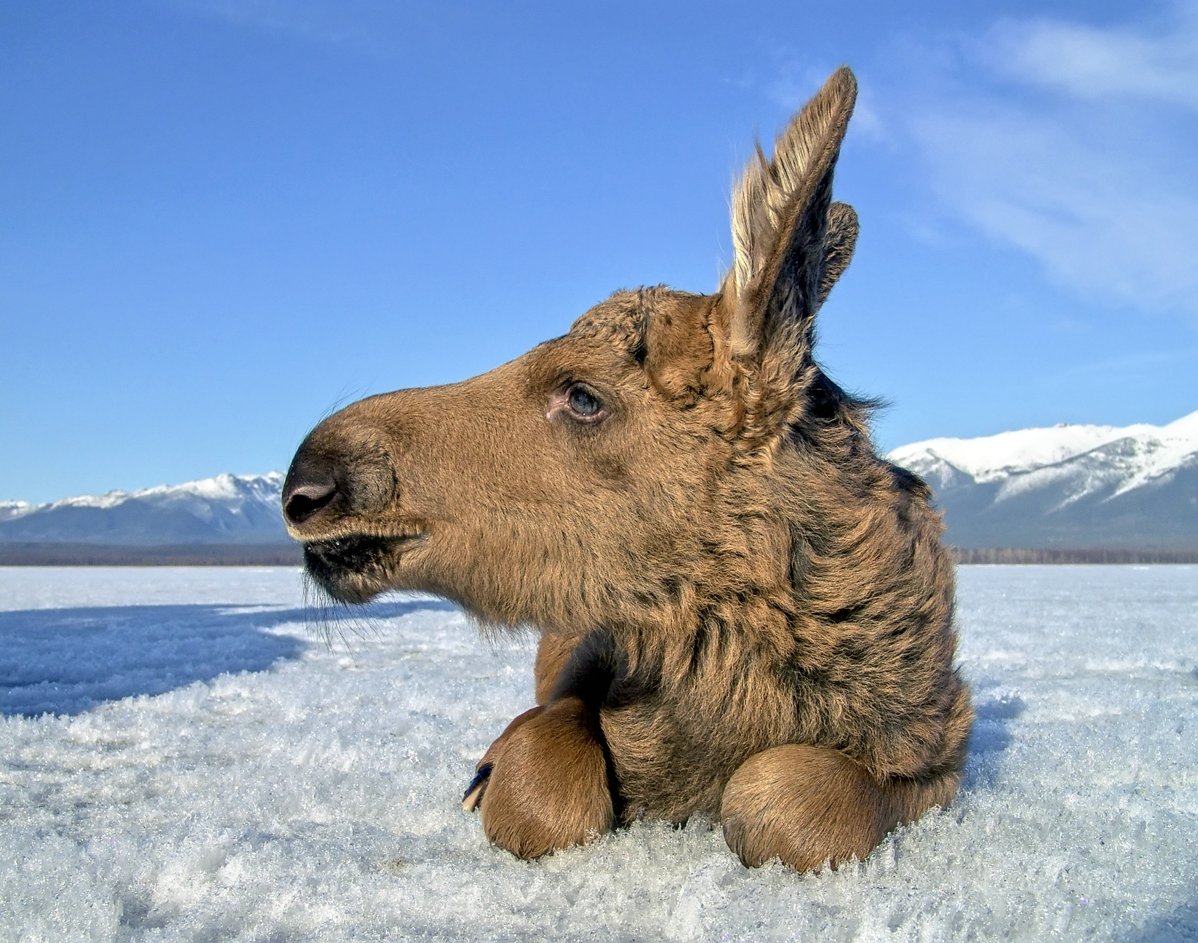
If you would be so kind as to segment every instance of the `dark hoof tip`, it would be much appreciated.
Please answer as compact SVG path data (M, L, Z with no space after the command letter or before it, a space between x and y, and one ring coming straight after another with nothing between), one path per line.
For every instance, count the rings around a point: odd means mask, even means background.
M464 811L470 812L475 811L481 802L486 783L493 769L493 764L489 763L481 765L467 787L463 795L462 804Z

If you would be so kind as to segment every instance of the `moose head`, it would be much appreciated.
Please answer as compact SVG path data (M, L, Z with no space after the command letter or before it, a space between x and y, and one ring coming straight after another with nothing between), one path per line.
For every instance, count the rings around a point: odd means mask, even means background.
M787 509L776 508L774 479L787 473L779 454L798 455L797 437L836 438L844 449L862 429L862 410L823 375L813 356L815 314L851 255L858 227L851 207L830 201L833 169L856 91L850 72L841 69L787 130L771 163L759 154L734 196L735 263L715 295L696 295L659 287L619 292L580 316L567 334L483 375L450 386L396 391L362 400L326 419L309 435L293 461L285 486L284 511L291 535L304 542L307 569L334 597L356 603L389 588L422 589L448 596L487 621L566 631L629 617L713 563L718 570L734 554L767 569L757 579L787 579Z

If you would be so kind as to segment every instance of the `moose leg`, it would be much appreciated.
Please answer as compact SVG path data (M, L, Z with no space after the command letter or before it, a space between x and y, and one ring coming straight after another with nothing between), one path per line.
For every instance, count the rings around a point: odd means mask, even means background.
M551 700L563 672L579 644L577 639L557 635L544 634L540 640L534 666L535 699L538 706L518 715L490 747L476 766L476 773L463 795L463 808L467 811L474 811L481 801L489 777L494 765L494 755L505 739L516 729L526 721L540 713L542 708Z
M864 858L897 823L913 820L929 807L947 802L955 791L960 775L935 776L925 780L895 780L879 782L859 764L836 750L803 745L784 745L753 755L734 772L722 794L721 817L725 840L746 866L755 867L775 857L799 871L817 870L827 862L834 868L853 857Z
M545 705L551 698L562 674L574 655L580 643L579 638L555 634L546 633L541 636L534 665L535 691L536 704Z
M562 698L549 705L534 708L517 717L489 749L479 765L479 773L463 801L464 808L480 810L484 831L490 841L524 858L534 858L576 844L582 844L612 829L614 818L607 759L596 724L580 698Z
M493 769L496 754L502 751L502 745L511 734L524 723L543 712L543 706L537 706L522 713L512 720L500 735L489 747L476 765L476 772L464 793L462 801L463 810L469 812L476 811L482 799Z

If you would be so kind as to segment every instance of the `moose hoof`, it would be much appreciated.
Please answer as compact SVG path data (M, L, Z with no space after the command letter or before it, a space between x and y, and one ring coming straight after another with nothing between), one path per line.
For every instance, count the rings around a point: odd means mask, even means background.
M474 812L479 808L494 766L495 756L504 750L504 745L516 729L544 711L544 707L537 706L522 713L513 719L497 739L492 743L476 766L476 772L463 794L462 807L465 812Z
M834 750L802 745L785 745L754 754L739 767L727 783L722 797L721 820L726 841L746 866L756 867L776 857L800 872L820 870L824 865L835 867L853 858L864 859L896 822L898 815L878 784L857 764Z
M583 844L613 828L614 815L604 750L586 724L585 707L579 702L569 698L521 716L489 750L463 800L464 807L480 810L484 832L491 842L523 858L535 858L574 845Z
M481 802L489 778L493 768L493 763L481 763L476 773L463 794L462 805L463 810L467 812L473 812L477 810Z

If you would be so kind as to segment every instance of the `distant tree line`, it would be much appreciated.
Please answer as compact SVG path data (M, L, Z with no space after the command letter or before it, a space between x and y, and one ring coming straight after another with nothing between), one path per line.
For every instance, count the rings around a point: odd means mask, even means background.
M1198 562L1198 550L1145 550L1102 548L1062 549L1010 548L952 548L957 561L961 564L1178 564Z
M34 566L142 566L153 565L176 566L272 566L276 565L299 566L302 562L302 548L297 544L262 545L248 544L203 544L156 546L120 546L77 543L0 543L0 565L11 566L29 565Z
M297 544L261 545L235 544L148 546L120 546L77 543L0 543L0 566L138 566L157 565L180 566L299 566L302 562L302 548ZM988 548L954 548L953 552L958 563L965 564L1165 564L1198 563L1198 550L1145 550L1098 548L1066 549Z

